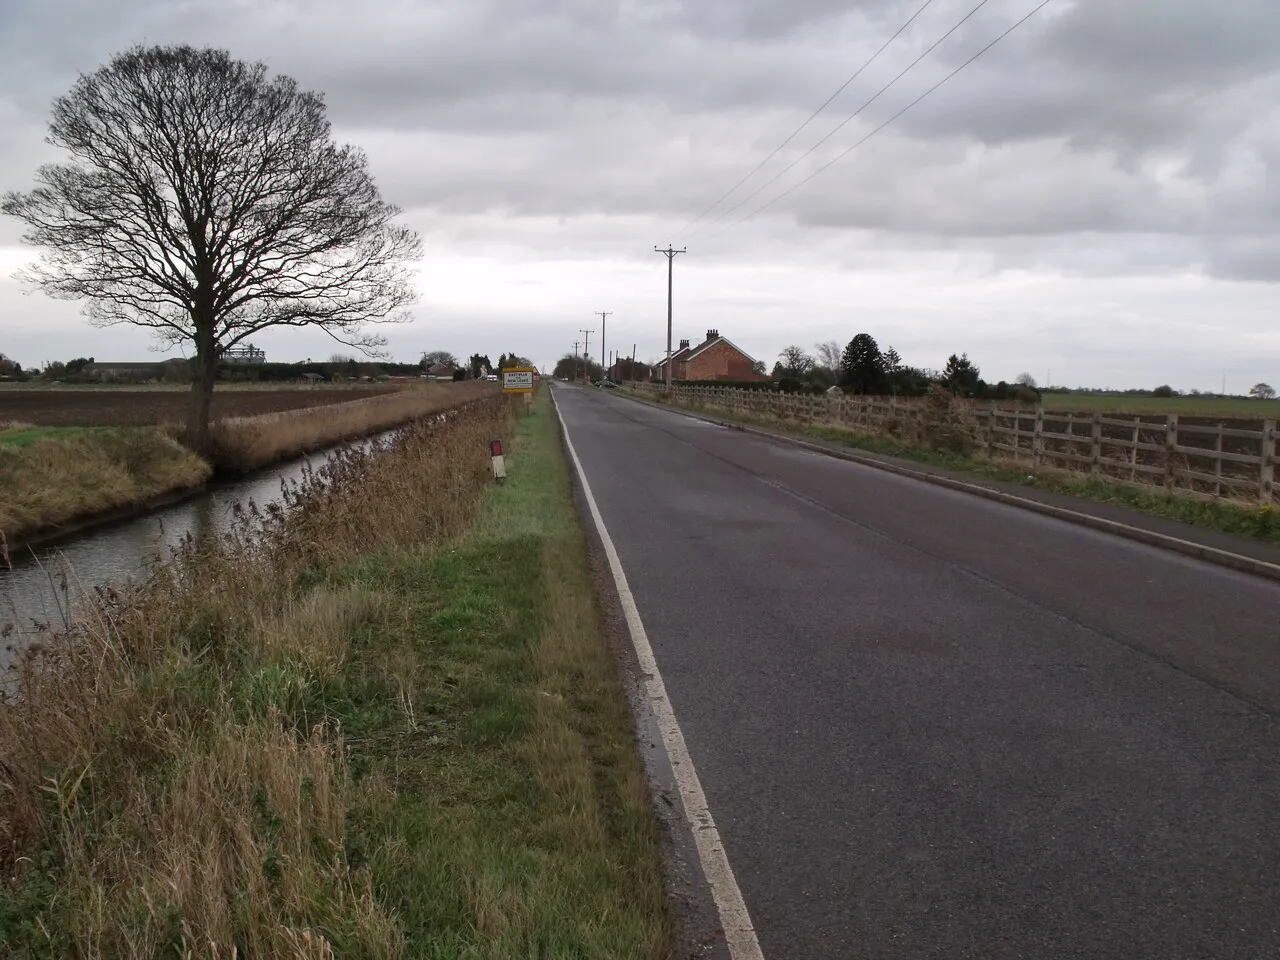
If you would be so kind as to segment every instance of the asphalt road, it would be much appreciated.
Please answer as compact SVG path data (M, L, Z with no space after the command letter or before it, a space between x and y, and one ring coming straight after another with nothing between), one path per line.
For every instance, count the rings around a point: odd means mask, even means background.
M623 565L766 958L1112 958L1280 958L1280 585L941 488L773 443L594 391L556 386L557 401Z

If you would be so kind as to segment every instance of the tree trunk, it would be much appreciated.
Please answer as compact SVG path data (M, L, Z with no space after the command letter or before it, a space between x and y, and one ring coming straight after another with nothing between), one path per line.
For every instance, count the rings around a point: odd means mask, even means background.
M211 335L201 333L197 333L197 362L193 383L186 432L187 444L198 453L207 453L211 444L209 432L212 395L217 371L217 351Z

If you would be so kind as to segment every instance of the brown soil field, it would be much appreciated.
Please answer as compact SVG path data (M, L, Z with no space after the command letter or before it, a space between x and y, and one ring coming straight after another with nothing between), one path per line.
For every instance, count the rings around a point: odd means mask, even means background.
M186 417L189 401L188 392L148 390L17 390L0 392L0 422L14 422L42 426L78 426L82 427L139 426L171 422L179 423ZM245 417L352 401L395 391L394 387L375 386L332 389L321 387L308 389L215 390L212 409L214 419Z

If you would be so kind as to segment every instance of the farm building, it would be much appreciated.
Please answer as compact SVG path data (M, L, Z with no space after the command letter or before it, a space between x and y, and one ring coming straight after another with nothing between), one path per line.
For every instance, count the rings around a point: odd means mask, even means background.
M688 339L680 340L680 348L672 354L670 361L673 381L697 380L747 381L769 379L763 374L757 373L754 368L756 362L753 358L714 329L709 329L703 342L693 347ZM654 381L666 380L666 361L662 360L654 368L652 377Z
M224 362L232 364L264 364L266 360L265 352L251 345L246 343L242 346L231 347L225 351L222 357Z

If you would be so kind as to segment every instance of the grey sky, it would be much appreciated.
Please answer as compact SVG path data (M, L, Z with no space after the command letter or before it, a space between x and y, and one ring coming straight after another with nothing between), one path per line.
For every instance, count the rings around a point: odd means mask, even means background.
M938 92L816 179L754 218L719 232L858 140L1031 9L1038 0L991 0L964 27L823 147L725 221L699 224L677 266L676 337L696 337L713 326L770 363L782 346L870 332L916 365L940 367L949 352L967 350L991 379L1025 371L1075 385L1177 385L1242 391L1258 380L1280 381L1280 172L1280 6L1272 0L1057 0ZM113 53L138 41L221 45L325 93L338 137L366 148L383 191L424 235L423 297L412 325L387 330L399 358L439 346L460 353L516 350L549 365L602 310L612 310L610 345L655 358L665 338L665 260L652 253L767 154L922 4L923 0L737 0L591 0L391 2L204 0L4 0L0 19L0 189L27 188L35 165L51 156L41 140L49 101ZM28 363L78 354L125 359L147 350L145 333L89 329L73 306L26 294L0 279L0 350ZM726 207L802 153L961 18L977 0L935 0L908 31ZM289 331L259 338L274 358L324 356L334 348L325 337ZM0 269L6 274L23 259L17 223L0 221Z

